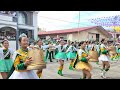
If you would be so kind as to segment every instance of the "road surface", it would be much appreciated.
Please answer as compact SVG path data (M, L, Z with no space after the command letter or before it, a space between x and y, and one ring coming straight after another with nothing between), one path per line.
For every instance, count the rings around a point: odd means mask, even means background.
M82 76L82 71L75 71L69 70L69 65L70 61L66 61L64 65L63 74L65 76L60 76L57 74L58 66L59 68L59 63L54 60L54 62L48 62L47 64L47 68L43 70L43 71L41 79L80 79ZM120 79L120 59L119 61L115 61L110 63L111 65L110 70L107 72L106 76L111 79ZM101 62L100 65L95 64L97 63L91 62L91 63L93 67L93 69L91 73L92 73L92 79L102 79L100 75L101 71L100 68L101 70ZM2 79L1 75L0 74L0 79Z

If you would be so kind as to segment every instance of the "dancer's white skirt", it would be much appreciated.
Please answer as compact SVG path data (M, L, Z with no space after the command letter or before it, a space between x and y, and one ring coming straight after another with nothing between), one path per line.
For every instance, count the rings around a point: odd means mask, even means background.
M105 55L100 55L99 59L98 57L99 61L109 61L110 60L109 56Z
M35 72L36 71L31 70L23 72L19 72L15 70L9 78L10 79L39 79L39 78Z

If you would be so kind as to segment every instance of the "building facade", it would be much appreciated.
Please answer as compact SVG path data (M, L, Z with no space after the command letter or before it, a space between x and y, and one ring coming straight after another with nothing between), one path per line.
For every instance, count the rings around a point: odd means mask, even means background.
M6 37L9 40L10 46L11 47L15 49L16 49L16 30L18 30L18 36L23 33L25 33L28 37L30 41L31 41L36 38L37 38L37 16L38 12L36 11L0 11L0 40L2 40Z
M111 34L108 33L103 27L99 26L95 26L93 27L78 28L75 28L71 29L61 30L47 31L49 32L42 31L38 33L39 38L44 39L45 39L46 36L51 36L49 37L54 38L58 37L62 38L66 40L75 41L84 41L88 40L101 41L102 38L104 38L108 39L112 37Z

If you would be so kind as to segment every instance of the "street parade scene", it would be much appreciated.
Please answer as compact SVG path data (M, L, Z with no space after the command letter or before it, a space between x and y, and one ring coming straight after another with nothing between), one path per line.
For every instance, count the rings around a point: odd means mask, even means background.
M0 79L120 79L120 70L119 72L120 66L120 11L64 11L66 12L58 11L4 11L0 11L0 22L3 24L0 24Z

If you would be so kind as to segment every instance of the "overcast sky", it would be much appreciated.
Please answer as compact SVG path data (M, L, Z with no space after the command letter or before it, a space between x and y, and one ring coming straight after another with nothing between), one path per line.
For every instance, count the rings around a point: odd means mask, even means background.
M55 30L67 29L71 28L86 27L90 26L94 26L96 25L92 23L88 20L91 19L102 17L106 17L111 16L120 15L120 11L80 11L80 23L78 26L79 18L79 11L40 11L38 15L38 26L41 28L45 28L46 31ZM110 29L105 27L104 27L106 29Z

